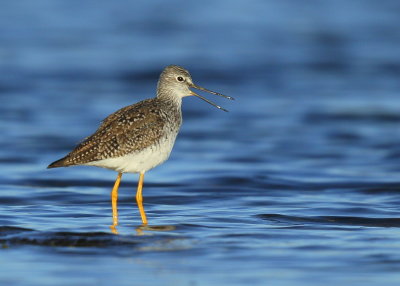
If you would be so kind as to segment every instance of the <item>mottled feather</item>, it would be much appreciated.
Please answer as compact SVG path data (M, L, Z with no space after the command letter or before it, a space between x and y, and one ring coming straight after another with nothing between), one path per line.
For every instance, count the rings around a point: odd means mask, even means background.
M138 152L160 141L160 139L174 128L178 130L181 122L181 113L173 103L162 98L152 98L123 108L106 117L95 133L85 139L71 152L63 158L51 164L48 168L65 166L80 165L95 161L123 156L132 153Z
M183 96L196 96L220 109L225 110L194 92L189 88L194 88L225 97L220 94L198 86L194 84L188 71L181 67L174 65L169 65L162 71L157 86L157 96L123 108L115 112L106 118L94 134L86 138L71 152L63 158L50 164L48 168L64 167L76 165L89 165L112 169L122 173L127 172L135 173L139 172L143 173L160 164L168 158L172 149L182 121L181 105Z

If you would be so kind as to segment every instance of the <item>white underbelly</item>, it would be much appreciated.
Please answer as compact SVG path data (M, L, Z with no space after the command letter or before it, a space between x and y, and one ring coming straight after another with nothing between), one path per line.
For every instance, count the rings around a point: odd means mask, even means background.
M111 169L123 173L134 173L145 172L153 168L167 160L170 154L173 147L175 141L176 135L160 141L160 143L147 148L139 152L129 154L124 156L112 158L105 159L87 163L85 165L101 167Z

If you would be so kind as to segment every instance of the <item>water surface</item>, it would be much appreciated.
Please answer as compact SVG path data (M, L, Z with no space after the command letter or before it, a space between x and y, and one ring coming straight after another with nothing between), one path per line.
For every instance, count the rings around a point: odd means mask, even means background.
M247 285L398 285L400 266L400 144L400 57L399 6L396 1L310 1L306 4L289 1L252 1L246 4L229 1L189 3L157 1L147 4L39 0L6 3L0 10L0 131L2 135L0 141L0 281L2 285ZM65 155L75 144L95 130L102 119L119 108L154 95L157 78L163 66L177 63L190 70L195 83L237 98L234 103L208 95L231 112L224 113L195 98L184 98L184 123L171 156L166 163L146 174L144 193L149 226L142 227L134 199L137 175L123 175L120 191L118 236L109 229L111 222L110 192L117 173L92 167L80 167L46 170L49 163Z

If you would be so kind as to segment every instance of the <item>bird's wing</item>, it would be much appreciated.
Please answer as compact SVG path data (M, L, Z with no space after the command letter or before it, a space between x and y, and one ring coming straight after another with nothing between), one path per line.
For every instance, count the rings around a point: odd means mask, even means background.
M86 138L70 153L66 156L62 162L64 166L85 164L86 163L109 158L122 156L133 152L142 150L150 146L164 135L164 130L165 122L160 116L160 110L154 102L150 100L146 100L136 104L122 108L106 118L94 134Z

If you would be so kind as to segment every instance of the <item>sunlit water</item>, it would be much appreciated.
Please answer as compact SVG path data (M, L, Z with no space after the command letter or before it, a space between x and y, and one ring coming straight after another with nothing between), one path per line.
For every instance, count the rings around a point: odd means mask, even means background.
M251 1L246 4L236 1L202 1L194 5L177 1L154 1L150 4L85 3L44 1L11 1L0 9L0 133L0 266L0 284L5 285L337 285L400 285L400 96L400 16L400 7L396 1L307 1ZM104 117L121 107L154 95L158 74L166 64L179 64L189 69L198 84L237 98L235 103L207 95L231 111L226 114L195 98L184 98L184 124L170 159L166 163L146 174L144 193L149 226L141 228L139 214L134 200L137 176L125 173L120 187L118 236L109 229L111 222L110 192L117 173L92 167L80 167L45 170L49 163L65 155L80 140L94 131Z

